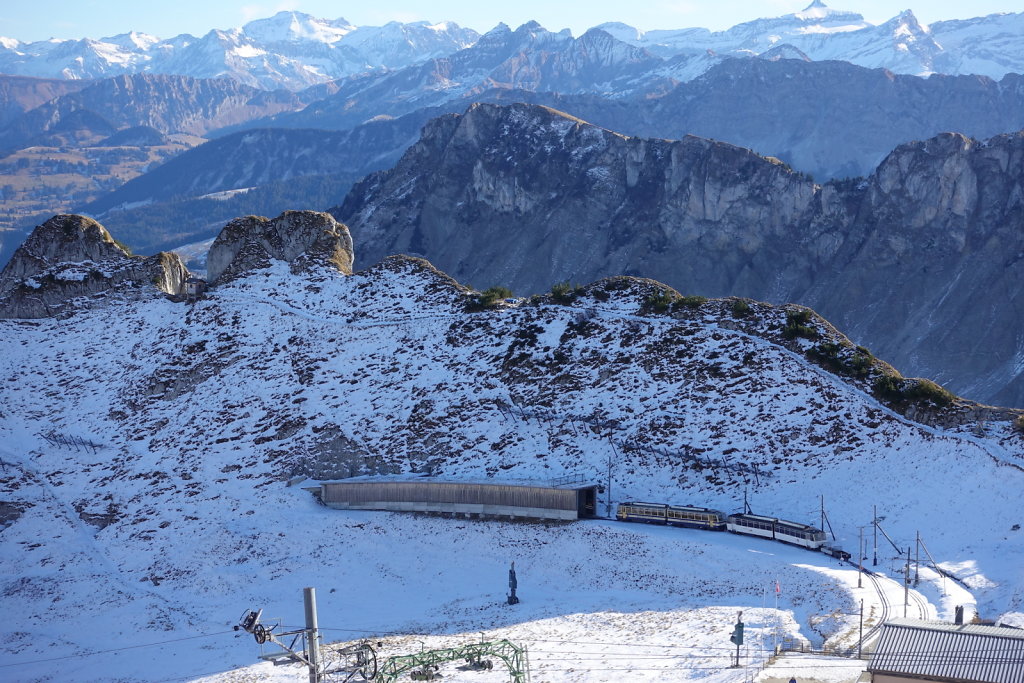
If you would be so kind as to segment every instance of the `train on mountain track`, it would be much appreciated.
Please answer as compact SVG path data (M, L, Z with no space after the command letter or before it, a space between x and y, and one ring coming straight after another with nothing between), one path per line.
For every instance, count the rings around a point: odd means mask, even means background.
M838 546L827 542L825 532L809 525L766 516L743 513L727 515L723 512L709 508L656 503L624 502L617 507L616 519L620 521L650 523L718 531L727 531L738 534L761 537L821 552L844 561L850 560L851 555Z

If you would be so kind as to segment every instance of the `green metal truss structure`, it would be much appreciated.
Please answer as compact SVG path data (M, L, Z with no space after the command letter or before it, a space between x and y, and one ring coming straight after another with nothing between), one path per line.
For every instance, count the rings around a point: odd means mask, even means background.
M471 666L484 668L485 658L492 657L499 659L508 667L511 683L529 683L529 668L526 650L506 640L474 643L459 647L425 651L417 654L391 657L381 665L372 683L395 683L402 674L411 673L414 680L429 680L434 677L431 672L436 671L440 664L455 661L464 660Z

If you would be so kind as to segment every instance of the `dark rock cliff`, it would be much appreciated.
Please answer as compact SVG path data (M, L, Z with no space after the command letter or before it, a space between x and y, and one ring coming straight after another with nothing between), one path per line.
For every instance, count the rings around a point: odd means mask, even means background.
M813 182L743 148L693 137L672 141L628 138L543 107L516 105L505 107L482 104L471 107L464 116L446 116L433 121L395 169L372 175L356 186L335 215L349 225L360 245L361 264L370 264L393 252L421 254L458 279L479 286L505 283L523 292L544 291L558 280L589 281L605 275L630 274L661 278L659 274L698 270L707 294L724 293L735 281L774 282L778 253L800 237L795 230L812 215L817 198ZM803 281L807 274L793 272L792 277ZM728 253L714 246L733 245Z

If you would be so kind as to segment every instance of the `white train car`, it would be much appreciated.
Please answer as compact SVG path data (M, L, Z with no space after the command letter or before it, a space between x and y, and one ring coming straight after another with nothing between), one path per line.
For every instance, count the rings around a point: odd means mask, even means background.
M761 537L780 541L818 551L826 542L826 537L823 531L805 524L758 515L739 513L728 516L726 523L727 530L734 533Z

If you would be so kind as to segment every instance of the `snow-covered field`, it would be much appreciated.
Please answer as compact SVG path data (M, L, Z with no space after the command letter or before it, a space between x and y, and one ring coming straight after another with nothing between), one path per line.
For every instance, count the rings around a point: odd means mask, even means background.
M793 659L757 674L775 641L844 649L855 645L861 598L868 628L883 612L883 598L867 578L823 555L754 538L595 520L568 524L534 524L329 510L287 479L306 466L355 468L357 474L405 473L429 465L444 478L547 479L573 473L610 487L612 501L653 500L739 510L745 493L754 511L817 524L820 494L840 542L852 552L863 526L872 557L871 506L899 547L913 546L918 530L938 563L966 580L969 590L921 566L920 599L911 599L907 615L951 618L955 605L977 603L983 616L1024 626L1024 514L1017 493L1024 488L1024 446L1004 425L988 425L988 436L926 428L895 415L861 391L768 341L721 325L712 303L688 320L642 316L628 294L569 306L520 304L498 312L464 313L456 290L443 277L403 261L360 274L303 280L279 264L215 291L194 306L166 301L117 302L66 318L31 322L0 321L0 612L5 616L0 677L5 680L306 680L304 669L260 664L252 636L231 629L248 608L264 608L264 622L298 629L303 623L302 587L316 587L321 625L327 641L370 640L387 657L466 642L506 638L528 649L532 681L770 681L770 676L852 681L857 669L841 662ZM740 609L747 627L740 668L731 670L729 633ZM903 566L881 536L876 569L897 578ZM904 615L902 583L882 582L891 617ZM500 672L459 671L443 670L449 681L505 680ZM515 561L522 603L506 606L507 569ZM722 464L744 460L759 465L759 478ZM56 437L78 437L99 446L62 445Z

